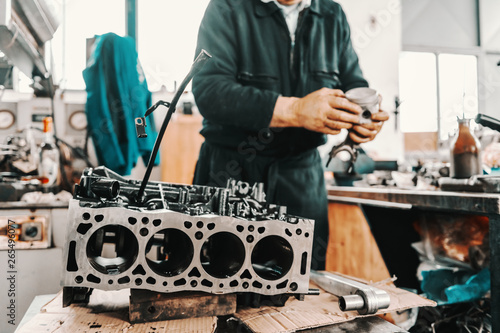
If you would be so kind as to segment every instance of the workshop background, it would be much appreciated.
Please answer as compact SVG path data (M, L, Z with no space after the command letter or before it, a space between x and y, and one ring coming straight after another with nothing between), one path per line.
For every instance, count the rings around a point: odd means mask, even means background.
M0 239L7 237L7 221L10 216L24 216L26 221L20 237L26 239L26 249L17 250L18 319L22 318L35 296L56 293L61 289L62 253L65 241L67 204L71 193L55 193L61 187L70 192L86 166L98 166L96 151L105 147L95 147L87 129L87 96L83 73L89 64L96 36L110 33L133 37L140 62L153 103L160 100L169 101L193 62L197 33L208 0L167 1L163 0L0 0L0 224ZM500 120L500 2L496 0L340 0L351 27L351 37L366 79L383 97L382 108L392 115L375 141L361 145L370 161L393 163L392 173L360 175L355 180L402 189L436 190L441 167L449 167L450 147L458 131L458 118L474 119L480 114ZM347 219L344 214L359 214L358 225L337 223L334 237L330 241L326 268L372 281L392 276L388 257L381 254L366 218L370 210L352 212L350 207L340 207L331 219ZM161 145L159 164L153 168L151 180L190 184L202 139L199 133L202 121L189 86L180 101ZM44 143L43 120L52 116L54 132L63 144L64 166L60 166L60 187L48 188L40 185L39 167L32 165L28 155ZM471 132L482 141L484 173L498 174L500 167L500 137L499 132L471 121ZM146 168L144 160L135 154L132 168L123 175L130 179L142 179ZM0 308L7 308L9 300L3 296L10 286L3 273L0 277ZM331 146L344 140L344 133L330 139L320 150L325 158ZM0 242L0 266L8 261L6 242ZM167 109L160 107L155 113L157 131ZM1 319L0 332L10 333L16 329ZM336 178L333 173L327 171L329 182L339 184L347 178ZM424 239L437 230L415 228ZM415 273L404 287L414 288L417 278ZM54 194L50 197L32 194L41 189ZM450 218L425 215L428 221ZM365 258L359 261L343 258L354 255ZM20 156L26 160L6 166ZM25 16L14 15L21 6ZM478 229L488 228L479 220ZM418 170L428 170L427 174L419 174Z

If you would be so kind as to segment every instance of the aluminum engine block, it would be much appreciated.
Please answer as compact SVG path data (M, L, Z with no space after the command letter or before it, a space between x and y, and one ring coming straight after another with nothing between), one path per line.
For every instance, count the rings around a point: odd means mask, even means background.
M140 182L125 179L105 168L86 169L77 187L69 208L67 242L64 253L64 268L62 283L65 289L92 288L114 290L126 288L145 289L166 293L182 291L200 291L212 293L254 293L262 295L307 294L309 289L309 278L313 236L314 221L286 214L286 207L266 204L262 184L257 184L252 187L243 182L229 181L226 188L149 182L142 198L136 197Z

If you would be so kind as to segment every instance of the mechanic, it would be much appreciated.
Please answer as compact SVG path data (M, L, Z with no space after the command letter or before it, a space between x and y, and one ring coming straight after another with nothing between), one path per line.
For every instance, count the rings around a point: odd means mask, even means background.
M201 134L206 138L201 148L194 178L194 184L225 187L227 178L253 183L264 182L268 202L288 206L288 213L316 220L312 264L312 269L324 269L328 236L328 213L323 164L316 148L326 142L326 134L339 134L341 129L349 129L351 138L359 144L373 140L389 116L383 111L373 114L371 124L359 125L360 107L348 101L342 93L352 88L369 86L358 64L358 58L351 44L349 26L341 6L331 0L211 0L207 8L199 30L196 55L204 48L214 57L193 80L193 91L198 108L204 119Z

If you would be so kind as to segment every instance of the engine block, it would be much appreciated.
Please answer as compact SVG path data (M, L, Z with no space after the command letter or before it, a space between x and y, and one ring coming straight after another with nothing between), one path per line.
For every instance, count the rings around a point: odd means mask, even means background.
M69 207L67 241L64 253L64 268L62 285L67 288L94 288L106 290L114 290L126 288L145 289L166 293L182 291L200 291L212 293L254 293L262 295L277 295L286 294L303 295L308 293L314 221L286 214L286 207L266 203L262 183L251 186L247 183L230 180L225 188L152 182L148 183L143 198L136 197L140 182L123 178L103 167L85 170Z

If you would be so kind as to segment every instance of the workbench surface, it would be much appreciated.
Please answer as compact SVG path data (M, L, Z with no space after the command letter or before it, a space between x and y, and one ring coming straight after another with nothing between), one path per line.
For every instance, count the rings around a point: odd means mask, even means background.
M48 203L30 203L22 201L8 201L4 202L0 202L0 210L23 209L49 209L68 208L69 202L65 201L55 201Z
M328 195L328 199L332 201L363 204L392 208L411 209L412 207L424 209L436 209L469 212L473 212L477 214L500 214L500 194L441 191L428 191L401 189L386 187L357 187L327 186Z

